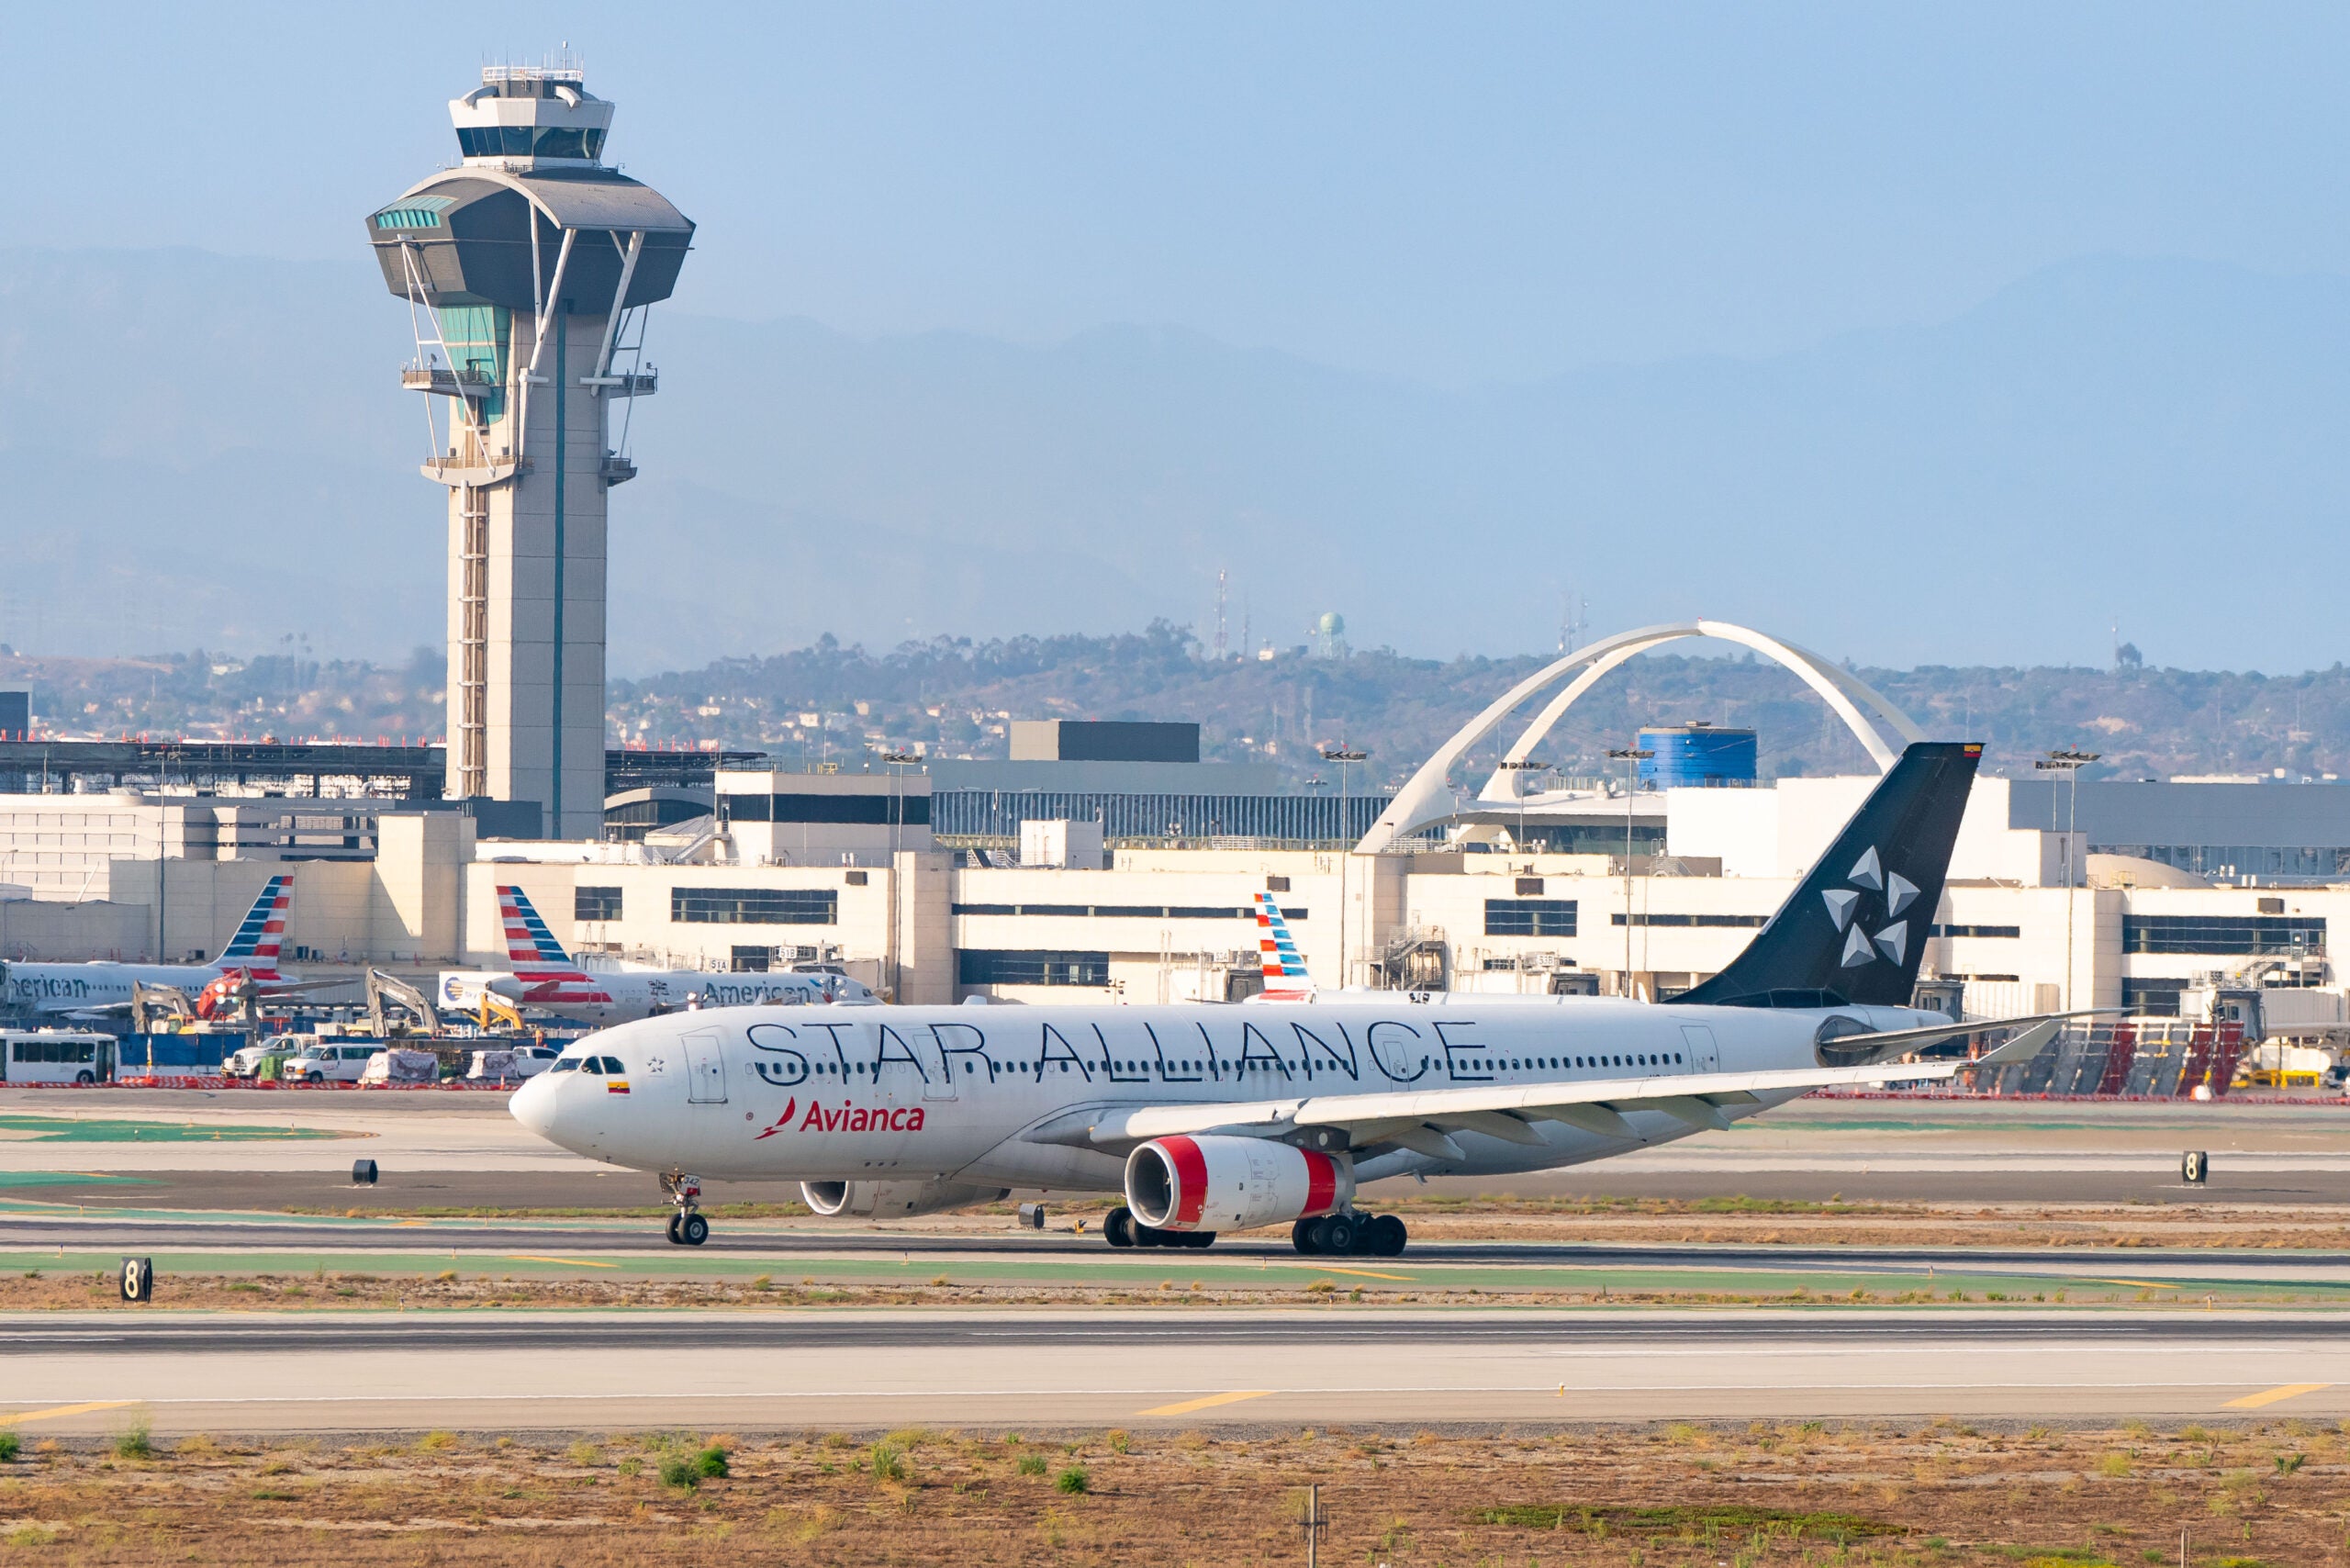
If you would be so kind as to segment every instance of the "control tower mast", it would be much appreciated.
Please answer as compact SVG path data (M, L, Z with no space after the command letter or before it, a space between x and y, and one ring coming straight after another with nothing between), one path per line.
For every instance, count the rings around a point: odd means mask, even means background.
M426 395L430 449L422 473L449 489L448 794L539 804L548 835L576 839L600 836L604 776L608 489L633 476L625 414L613 439L614 403L653 394L657 375L640 361L647 309L671 294L695 228L665 197L600 162L615 106L585 92L583 72L569 66L485 68L480 87L449 104L463 161L424 179L367 218L368 236L390 291L409 302L417 351L402 384Z

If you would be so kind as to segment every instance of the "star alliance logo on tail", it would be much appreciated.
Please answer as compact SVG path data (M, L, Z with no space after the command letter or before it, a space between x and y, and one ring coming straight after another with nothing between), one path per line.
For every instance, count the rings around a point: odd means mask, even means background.
M1879 954L1897 965L1906 962L1908 921L1900 918L1917 898L1919 889L1902 875L1884 871L1877 850L1872 846L1853 866L1847 879L1852 887L1825 890L1821 895L1837 929L1845 934L1841 967L1852 969L1874 962ZM1880 895L1884 904L1882 918L1889 923L1871 935L1866 930L1863 906L1869 894Z

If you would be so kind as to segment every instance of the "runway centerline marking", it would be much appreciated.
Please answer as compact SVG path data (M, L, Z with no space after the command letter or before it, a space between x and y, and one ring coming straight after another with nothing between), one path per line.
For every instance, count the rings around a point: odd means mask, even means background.
M1188 1414L1200 1410L1268 1396L1276 1391L1260 1390L1230 1392L1168 1405L1138 1412L1139 1417L1169 1417Z
M617 1269L622 1266L617 1263L582 1259L572 1259L535 1255L506 1255L507 1260L535 1261L570 1266L580 1266Z
M102 1400L1 1416L0 1426L7 1426L56 1417L62 1417L112 1408L122 1407L138 1402L128 1400Z
M2257 1408L2331 1387L2329 1383L2310 1383L2283 1385L2228 1401L2223 1408Z

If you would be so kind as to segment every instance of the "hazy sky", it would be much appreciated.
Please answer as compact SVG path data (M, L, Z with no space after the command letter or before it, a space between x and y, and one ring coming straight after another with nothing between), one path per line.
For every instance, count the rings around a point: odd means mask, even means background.
M621 104L610 154L672 196L702 228L679 304L714 316L806 316L858 332L957 328L1036 342L1106 321L1165 322L1360 369L1455 385L1528 377L1595 361L1784 350L1849 328L1939 320L2039 265L2090 252L2200 257L2286 273L2344 271L2347 6L2163 6L2131 5L1808 6L802 6L505 5L449 7L73 5L12 11L0 68L13 150L5 243L201 247L287 257L363 257L362 216L455 152L443 105L489 60L532 60L565 41L584 57L590 89Z

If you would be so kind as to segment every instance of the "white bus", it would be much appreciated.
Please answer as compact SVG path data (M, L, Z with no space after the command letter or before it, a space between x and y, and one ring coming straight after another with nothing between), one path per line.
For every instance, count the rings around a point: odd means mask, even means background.
M11 1084L38 1083L68 1083L89 1084L110 1081L115 1070L117 1040L106 1034L46 1031L0 1031L0 1081Z

